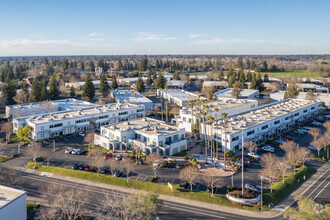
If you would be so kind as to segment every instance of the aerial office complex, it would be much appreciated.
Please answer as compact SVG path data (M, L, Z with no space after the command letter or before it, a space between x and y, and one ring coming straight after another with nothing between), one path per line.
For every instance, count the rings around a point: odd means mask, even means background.
M26 220L27 216L27 195L25 191L23 191L8 187L0 185L0 219L4 219L2 220L9 219L22 220Z
M212 102L205 103L210 107L207 111L206 117L211 116L215 118L215 120L222 118L221 114L227 112L228 116L242 112L250 110L254 108L258 107L258 100L239 100L223 98ZM179 128L184 128L188 132L192 132L192 125L198 123L200 119L202 122L202 118L200 109L203 109L203 104L199 104L194 107L192 112L191 107L183 107L180 111L180 115L175 118L175 121ZM217 112L214 110L217 108Z
M134 90L112 90L111 94L113 98L115 98L118 103L124 103L137 104L141 104L145 106L145 110L152 110L153 106L153 102L149 99L144 96L138 92L137 92Z
M143 118L143 119L131 121L109 126L102 126L100 134L101 135L95 134L95 143L109 150L124 150L138 148L145 154L156 152L165 156L172 155L187 149L187 139L185 134L185 130L172 126L166 124L162 121L148 118Z
M230 150L234 152L242 148L242 137L244 134L244 142L251 140L259 144L263 143L276 137L289 130L294 126L310 120L317 115L317 114L321 109L321 102L308 101L304 100L285 100L283 101L259 107L250 111L239 114L228 118L225 126L223 119L216 122L212 128L209 126L205 126L201 125L201 133L203 134L207 133L207 136L217 137L214 139L222 144L222 150Z
M37 141L76 133L82 131L86 131L96 129L103 125L116 124L125 121L133 120L145 117L145 110L143 105L125 104L108 104L99 106L75 110L70 110L36 115L20 118L15 118L13 121L14 133L18 129L28 125L33 128L32 139Z
M259 91L257 90L247 89L243 89L239 97L241 99L253 99L258 97L259 95ZM214 95L215 95L221 98L221 97L225 97L230 98L232 97L232 88L228 88L228 89L221 90L217 92L214 93Z
M163 89L161 90L157 90L157 96L158 96L167 100L170 102L175 104L181 107L188 106L189 104L189 100L194 100L198 99L198 95L186 91L181 89L166 89L168 90Z

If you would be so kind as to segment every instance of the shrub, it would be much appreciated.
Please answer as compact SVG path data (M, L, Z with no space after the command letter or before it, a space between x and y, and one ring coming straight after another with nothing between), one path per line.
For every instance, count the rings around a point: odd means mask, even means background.
M234 155L232 151L226 151L225 153L226 157L232 157Z
M196 162L196 159L194 158L191 159L192 162Z
M184 156L184 160L187 161L189 160L189 157L188 156Z
M153 176L151 180L152 183L153 181L153 183L157 182L158 178L158 176Z

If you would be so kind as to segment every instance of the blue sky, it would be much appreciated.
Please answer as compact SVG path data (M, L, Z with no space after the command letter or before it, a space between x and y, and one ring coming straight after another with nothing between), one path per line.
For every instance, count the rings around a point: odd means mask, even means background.
M0 40L0 56L31 55L99 55L130 54L320 54L330 53L330 1L324 0L225 0L124 0L110 1L93 0L88 1L80 0L34 0L28 1L2 0L0 18L1 23Z

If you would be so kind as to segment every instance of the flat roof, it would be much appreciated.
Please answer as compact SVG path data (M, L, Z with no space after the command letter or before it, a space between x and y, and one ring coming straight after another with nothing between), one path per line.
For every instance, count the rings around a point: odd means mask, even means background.
M170 80L166 82L167 86L184 86L185 82L180 80Z
M326 87L314 84L306 83L302 83L304 84L297 84L297 87L300 88L314 88L317 89L315 88L324 89L329 89Z
M0 186L0 209L8 204L17 198L26 193L25 191L19 190L12 188L1 185Z
M226 81L204 81L203 84L203 86L224 86L224 87L228 86L228 82Z
M65 86L75 85L82 86L85 84L85 81L80 81L82 82L73 82L65 83ZM96 85L100 84L100 80L96 80L92 81L93 84ZM112 82L113 81L107 80L108 84L111 84Z
M198 95L195 94L181 89L167 89L167 95L171 96L176 99L178 99L183 101L187 101L192 100L198 98ZM161 92L166 92L166 90L164 89L162 89Z
M119 102L123 103L127 102L128 103L142 103L151 102L152 104L152 101L144 96L140 93L139 93L134 90L112 90L113 95L119 100Z
M8 108L15 109L27 109L31 108L42 107L47 104L54 105L58 106L67 110L74 109L86 108L88 107L99 106L96 104L92 103L75 99L71 98L67 98L69 99L64 99L48 101L35 102L22 104L11 105L7 106Z
M257 90L247 89L243 89L240 96L243 97L247 97L253 94L258 93L260 92ZM231 96L232 90L232 88L229 88L222 90L215 93L214 93L215 95L226 96L226 97Z
M120 104L110 104L102 105L90 108L81 109L75 110L63 111L38 115L31 116L27 118L25 117L27 120L35 124L40 124L49 122L54 121L61 121L66 119L84 117L84 116L97 114L110 112L120 110L128 109L138 107L138 105L126 103L124 104L118 103ZM18 120L20 119L19 117Z
M167 135L175 133L181 131L179 130L182 130L177 127L165 124L163 121L149 118L142 118L144 119L135 120L118 124L116 125L104 127L107 129L115 131L124 131L133 130L138 131L141 133L150 134L163 135Z
M291 100L286 100L265 106L257 108L248 112L242 113L228 118L226 128L227 128L227 132L231 133L235 133L243 129L243 130L251 128L259 124L261 124L285 115L290 114L290 113L312 105L318 102L311 101L294 99L289 99ZM218 125L222 127L224 125L222 120L218 120Z

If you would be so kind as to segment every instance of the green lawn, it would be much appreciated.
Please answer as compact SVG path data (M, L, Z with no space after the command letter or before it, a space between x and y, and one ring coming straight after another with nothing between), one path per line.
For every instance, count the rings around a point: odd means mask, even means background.
M187 152L185 151L181 151L183 152L180 152L176 154L172 155L175 156L186 156L187 154Z
M94 145L94 149L97 149L103 152L103 153L107 153L110 151L102 147L96 145L95 147ZM82 146L77 146L79 147L76 146L75 148L81 149L88 152L89 150L89 145L84 145Z
M265 211L271 208L268 208L268 204L272 203L275 205L281 201L287 196L294 190L304 182L304 176L306 177L306 181L314 172L315 174L315 169L305 166L304 168L300 167L296 169L296 175L293 174L293 172L286 175L284 184L283 185L282 180L278 182L273 185L273 193L270 192L270 189L268 190L263 194L264 207ZM300 179L300 183L298 183L298 179Z
M30 216L33 212L36 206L35 206L33 202L27 202L27 216Z
M5 156L0 156L0 162L3 162L8 160L12 158Z

